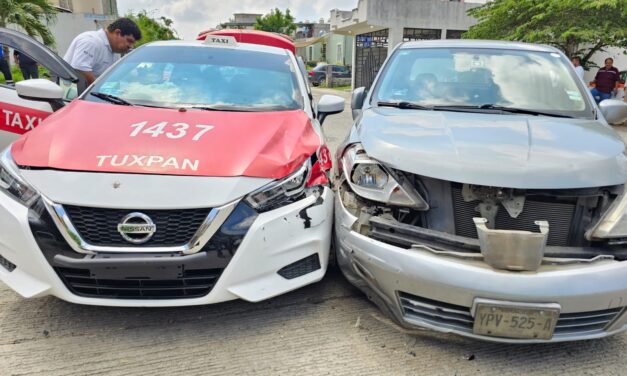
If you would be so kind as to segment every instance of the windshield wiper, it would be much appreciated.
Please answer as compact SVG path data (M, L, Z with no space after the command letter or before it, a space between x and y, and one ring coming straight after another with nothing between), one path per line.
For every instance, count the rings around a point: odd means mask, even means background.
M251 112L251 110L242 109L233 107L217 106L211 106L207 105L209 106L191 106L179 107L179 109L184 109L188 110L191 109L207 111L216 111L237 112Z
M434 106L434 110L452 111L477 110L493 110L502 112L520 114L524 114L536 116L545 116L565 118L574 118L571 116L562 114L547 112L525 109L513 107L501 106L493 104L484 104L476 106L463 105L441 106Z
M393 102L388 102L380 101L382 102L377 102L377 105L383 107L393 107L403 109L411 109L428 110L432 110L435 108L433 107L420 105L420 104L405 101Z
M122 98L109 94L98 92L90 92L89 94L98 98L114 104L130 106L134 106L134 104Z
M266 107L260 108L245 106L220 105L219 105L204 105L200 106L182 106L178 108L183 109L192 109L208 111L215 111L238 112L253 112L274 111L275 109L270 107Z

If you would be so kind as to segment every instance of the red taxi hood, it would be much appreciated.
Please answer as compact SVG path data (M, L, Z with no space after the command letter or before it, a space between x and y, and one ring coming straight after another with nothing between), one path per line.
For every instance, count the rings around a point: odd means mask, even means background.
M15 142L12 148L12 155L19 166L82 171L204 176L246 176L278 179L287 176L315 152L321 144L320 138L313 128L308 117L302 110L270 112L233 112L190 110L181 112L177 110L113 105L76 100L67 107L51 116L38 127Z

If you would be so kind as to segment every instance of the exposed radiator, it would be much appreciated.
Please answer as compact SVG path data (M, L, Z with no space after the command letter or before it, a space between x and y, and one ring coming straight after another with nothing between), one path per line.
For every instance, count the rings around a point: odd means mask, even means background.
M511 218L505 209L500 205L495 221L495 229L502 229L538 232L538 227L533 223L537 220L545 220L549 222L549 234L547 245L554 246L567 246L571 225L575 211L576 205L571 203L557 202L549 197L547 201L536 201L532 198L526 198L523 211L519 214L518 218ZM462 189L452 186L453 203L456 235L474 238L478 237L472 218L482 216L475 209L480 201L465 202L462 196Z

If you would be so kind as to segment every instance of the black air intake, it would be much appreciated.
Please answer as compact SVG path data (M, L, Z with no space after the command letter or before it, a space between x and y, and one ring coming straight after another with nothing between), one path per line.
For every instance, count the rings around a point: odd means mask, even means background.
M0 254L0 265L10 272L11 272L16 269L16 265L11 262L2 256Z
M320 269L321 267L318 254L316 253L304 258L286 266L279 270L278 274L287 279L293 279L310 273Z

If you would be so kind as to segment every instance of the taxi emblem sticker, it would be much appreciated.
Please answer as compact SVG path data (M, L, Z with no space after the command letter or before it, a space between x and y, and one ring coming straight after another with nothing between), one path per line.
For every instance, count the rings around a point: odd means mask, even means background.
M218 36L218 35L214 36L208 35L205 40L204 43L208 45L218 45L232 47L237 47L238 44L234 36L223 36L222 35Z

